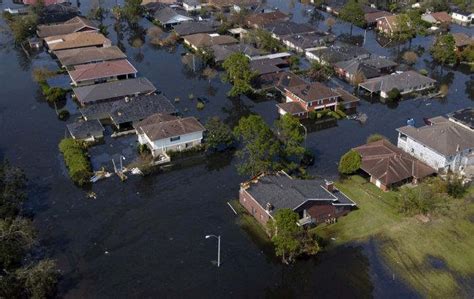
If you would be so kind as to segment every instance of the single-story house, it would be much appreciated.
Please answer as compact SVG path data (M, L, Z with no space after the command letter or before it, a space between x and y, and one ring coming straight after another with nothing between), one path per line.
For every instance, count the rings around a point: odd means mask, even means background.
M360 100L359 98L343 89L342 87L339 87L334 89L336 93L339 93L338 106L343 108L345 113L348 114L352 114L356 113L358 104L359 104Z
M452 21L455 23L460 24L465 26L469 26L474 24L474 13L466 11L459 10L455 10L451 12Z
M314 31L316 32L303 33L299 34L292 34L281 37L281 41L289 48L298 52L302 53L309 49L312 49L318 47L325 46L326 44L334 42L335 38L334 36L321 32Z
M370 52L365 49L366 48L345 44L336 44L329 47L319 47L314 49L310 49L305 52L306 57L310 60L314 60L322 64L333 65L338 62L347 60L356 59L366 59L370 57Z
M226 60L230 56L235 53L242 53L247 56L251 61L253 57L262 55L264 53L262 50L258 49L251 45L247 44L239 43L240 44L224 45L215 45L211 47L214 55L214 59L216 63L220 63Z
M91 47L72 49L57 51L54 53L57 58L62 66L66 68L76 65L92 63L96 63L106 61L110 61L124 59L128 57L116 46L111 46L109 47Z
M181 13L174 9L170 7L164 7L164 8L157 10L153 16L153 18L159 22L163 27L168 28L179 24L185 22L193 21L193 18L187 16L184 11Z
M274 88L280 92L284 97L286 90L284 89L293 86L308 84L304 79L298 76L291 72L283 71L281 72L273 73L262 75L259 78L258 82L261 89L265 89Z
M275 22L264 25L265 30L271 33L272 37L279 40L283 37L288 35L308 33L317 31L316 28L308 24L302 23L297 23L290 21L283 22Z
M92 31L97 32L99 31L98 25L94 22L83 17L77 16L65 22L57 24L43 25L38 25L37 30L37 34L39 38L43 38L51 36L55 36L68 34L78 32Z
M378 70L381 74L389 74L393 73L398 65L397 63L389 59L382 57L373 56L371 57L363 60L364 64L374 68Z
M372 27L376 26L377 22L377 19L387 16L392 16L393 14L389 12L385 11L378 10L376 11L366 12L364 16L365 21L367 26L371 28Z
M442 11L440 12L426 13L421 16L422 20L429 23L433 25L449 24L453 21L452 20L451 16L446 12Z
M278 172L274 174L263 174L241 184L239 194L239 203L266 229L267 222L272 219L277 211L281 209L290 209L299 214L298 225L316 225L327 222L333 222L338 218L348 214L357 204L341 191L336 188L333 182L320 179L305 180L292 178L284 172Z
M138 136L139 143L148 147L155 158L165 154L169 151L181 151L192 148L201 144L203 138L204 126L194 117L179 118L171 115L154 114L135 124L134 127Z
M202 7L201 0L183 0L182 4L185 11L186 10L188 12L197 11L201 10Z
M257 74L259 76L265 75L269 74L282 72L284 70L281 68L288 66L288 62L286 60L279 58L268 58L264 59L255 59L250 61L250 66L251 70Z
M135 78L138 72L132 64L126 59L116 60L93 63L72 66L68 69L68 73L71 79L73 86L83 86L107 82L117 80L121 80Z
M436 80L430 78L422 75L414 71L405 71L407 72L396 73L366 80L365 82L359 84L359 87L367 91L371 94L375 93L379 93L381 98L388 98L388 92L395 88L399 90L401 94L408 94L417 91L421 91L429 89L434 88L436 83Z
M334 65L335 73L342 78L351 83L359 83L363 82L368 79L373 78L380 76L380 72L377 69L365 64L363 60L355 59L350 60L340 61Z
M400 31L400 27L398 23L398 16L396 15L391 15L387 16L384 16L377 19L376 18L377 23L376 27L377 31L382 33L388 36L391 36L398 31Z
M452 33L453 39L454 37L455 43L456 51L461 52L467 47L471 45L474 45L474 39L473 37L461 32L457 32L459 33Z
M202 33L197 34L189 35L183 37L184 43L196 51L201 50L206 48L210 48L215 45L227 45L236 44L240 42L236 39L227 35L212 34Z
M72 138L77 140L90 141L94 141L98 139L103 138L104 129L100 121L96 120L92 120L88 121L80 121L68 124L67 123L67 128Z
M174 26L173 29L175 33L179 36L183 36L201 33L211 33L216 32L217 28L219 27L218 23L210 21L202 21L198 22L196 21L192 21L190 22L185 22Z
M44 38L44 40L48 47L50 52L53 52L61 50L73 49L91 47L106 47L111 46L111 41L104 36L100 33L93 31L88 31L84 32L77 32L64 35L51 36Z
M384 191L388 191L393 186L398 186L407 183L417 183L422 179L435 173L434 169L413 157L407 154L385 139L368 143L353 149L360 154L362 160L360 169L371 176L369 181Z
M83 106L91 105L96 103L121 99L128 97L131 97L144 94L153 94L156 90L155 86L147 79L140 76L139 78L129 79L85 86L77 87L73 88L74 95L77 101Z
M266 25L271 24L269 23L280 22L289 21L289 15L285 14L278 10L270 12L253 14L247 17L246 22L247 26L255 28L262 28Z
M428 124L421 127L405 126L397 129L399 134L398 139L398 147L413 156L421 160L435 169L442 172L450 171L461 174L467 170L472 168L474 164L474 128L474 110L470 108L458 111L449 115L448 118L441 116L435 117L427 120Z

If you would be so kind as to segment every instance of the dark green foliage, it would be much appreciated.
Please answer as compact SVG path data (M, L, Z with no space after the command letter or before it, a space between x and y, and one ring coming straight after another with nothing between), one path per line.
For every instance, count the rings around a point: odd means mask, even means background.
M443 194L435 193L433 188L432 188L427 184L422 184L414 188L405 187L400 191L399 208L400 212L407 215L412 215L421 214L425 215L431 213L439 211L445 207L446 199Z
M452 34L443 34L445 35L438 36L434 44L430 50L432 56L435 61L443 65L456 63L457 58L455 51L455 42L454 38Z
M16 274L18 278L24 286L25 290L29 297L34 298L47 298L52 295L55 291L55 287L59 274L54 261L50 260L43 260L38 263L34 265L27 267L19 269Z
M359 27L363 27L366 25L365 21L364 12L362 8L362 5L356 0L349 0L343 7L340 13L339 17L343 20L347 22L351 23L351 35L352 33L352 25L355 25Z
M460 60L469 63L474 63L474 45L471 45L467 47L462 51L460 58Z
M339 172L343 174L351 174L356 172L361 166L361 160L362 160L360 155L357 151L353 150L349 150L348 152L341 157L338 167Z
M393 103L397 102L401 99L401 95L400 91L396 88L394 88L388 92L387 95L387 102Z
M279 41L273 38L270 32L267 31L262 29L258 29L251 31L248 37L248 42L255 44L257 48L273 53L281 51L283 48Z
M38 23L38 19L37 16L32 14L33 15L21 16L15 17L9 24L11 29L16 43L20 43L24 42L31 36L36 32L36 27Z
M454 198L461 198L466 194L468 187L468 186L464 184L462 178L451 176L447 178L446 191L448 195Z
M19 217L7 220L5 219L0 219L0 266L4 269L12 269L21 265L21 260L26 252L33 246L35 234L30 220Z
M298 163L302 160L305 149L302 145L305 137L304 132L304 128L301 124L299 120L295 117L289 114L285 114L275 123L275 127L278 133L278 137L282 144L282 153L288 161L297 161ZM288 162L288 166L289 170L296 168L296 163L292 162Z
M251 116L241 118L238 124L234 129L234 134L243 144L242 148L235 153L243 161L237 166L239 174L245 174L250 176L254 176L259 173L275 170L280 168L279 156L280 146L278 141L271 130L261 117L257 115L249 115Z
M55 103L62 100L65 100L66 98L67 91L61 88L55 87L51 88L49 88L45 90L44 94L46 98L47 101L51 103Z
M315 81L327 81L330 77L334 75L334 70L331 66L327 65L324 65L315 61L311 65L310 69L309 69L307 74L309 78Z
M227 95L232 96L236 96L246 94L253 92L252 81L255 77L255 73L251 71L250 66L250 61L248 57L241 53L234 53L225 60L222 65L226 72L224 80L233 84L233 86Z
M141 6L141 0L125 0L125 3L123 8L121 12L124 17L131 23L137 23L138 21L141 17L144 11L143 6Z
M19 168L12 167L8 162L4 161L0 163L0 218L6 218L10 219L15 217L20 211L24 200L26 198L26 194L24 190L26 183L26 178L24 174Z
M58 113L58 118L61 120L67 120L69 118L70 114L68 110L60 110Z
M217 117L213 117L208 120L206 124L206 136L205 141L208 149L217 149L221 147L227 148L233 145L235 141L235 139L231 129Z
M87 184L90 180L92 174L90 162L85 148L82 143L71 138L65 138L59 143L59 148L64 157L65 163L68 168L70 177L74 182L80 186Z
M291 71L292 70L298 70L300 66L300 58L298 56L293 55L292 57L291 55L288 61L290 66Z

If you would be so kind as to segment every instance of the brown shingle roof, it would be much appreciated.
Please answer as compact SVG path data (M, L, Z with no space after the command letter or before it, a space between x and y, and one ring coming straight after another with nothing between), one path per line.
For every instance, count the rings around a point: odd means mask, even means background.
M82 64L105 61L113 60L118 59L124 59L128 57L116 46L112 46L110 47L90 47L74 49L63 50L59 51L55 51L55 55L63 66L68 66Z
M393 15L392 13L385 11L375 11L377 12L372 12L366 13L364 17L367 24L371 24L376 23L376 21L377 19L385 16L389 16Z
M81 31L97 31L99 30L96 23L92 21L82 17L75 17L65 22L59 24L45 25L38 25L37 31L38 37L42 38L51 36L68 34Z
M295 114L307 112L307 111L300 102L287 102L283 103L278 103L276 106L286 112L292 115L296 115Z
M249 16L246 20L248 25L251 26L260 27L273 22L278 21L284 21L289 19L288 15L285 14L277 10L277 11L265 13L254 14Z
M431 13L431 16L436 20L441 23L450 23L451 21L451 17L447 12L441 11L443 12L437 12Z
M205 33L197 33L199 34L187 35L182 38L190 44L197 48L210 47L215 45L219 45L234 44L238 43L238 40L230 36L226 35L212 35Z
M67 71L74 82L86 81L123 75L134 74L138 73L133 65L126 59L117 60L94 63L79 65L74 66L71 70Z
M110 45L112 42L100 33L96 32L77 32L64 35L53 36L47 37L44 39L48 46L51 51L53 51L69 49L85 47L98 46Z
M362 160L361 169L386 186L398 183L411 178L421 179L434 173L436 171L422 162L407 154L385 139L384 139L354 148L361 156Z
M308 102L330 98L339 96L339 94L323 84L318 82L314 82L314 83L289 87L286 89L304 101Z
M454 33L452 34L454 38L456 47L462 47L474 44L474 39L470 36L464 33L458 32L460 33Z
M157 140L179 136L196 132L201 132L205 130L203 126L196 118L192 117L181 118L177 118L173 116L168 116L160 114L156 114L151 116L136 124L135 127L139 134L146 134L151 141Z

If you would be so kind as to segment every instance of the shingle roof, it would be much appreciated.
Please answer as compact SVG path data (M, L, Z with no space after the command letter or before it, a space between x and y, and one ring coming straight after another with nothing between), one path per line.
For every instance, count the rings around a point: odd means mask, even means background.
M312 32L316 31L316 28L311 26L311 25L306 24L302 24L289 21L285 21L287 22L275 22L268 24L264 25L264 29L278 36L281 36L293 34L298 34Z
M211 47L213 51L215 61L217 62L221 62L228 58L230 56L235 53L242 53L251 57L254 56L260 55L264 53L262 50L257 49L251 45L249 44L245 44L239 43L241 44L223 45L215 45Z
M192 21L193 19L189 17L183 12L178 13L177 11L169 7L165 7L161 9L160 9L155 13L153 17L160 22L160 23L165 25L169 23L175 23L179 22Z
M326 202L338 205L346 205L355 206L355 203L342 193L337 190L334 192L330 192L325 187L326 181L319 179L306 180L294 179L283 173L275 173L277 174L265 175L253 180L240 185L264 208L270 203L273 208L271 214L281 209L288 208L294 210L308 201L319 201Z
M219 45L234 44L238 43L238 40L230 36L226 35L212 35L205 33L197 33L199 34L188 35L183 37L185 41L186 41L197 48L211 47L215 45Z
M340 98L340 101L338 101L342 104L345 104L357 102L360 102L360 99L354 95L348 92L343 88L341 87L339 87L334 90L339 94Z
M304 49L312 48L314 47L323 45L336 39L332 36L321 32L308 32L306 33L301 33L286 35L281 37L281 40L292 44L297 47Z
M88 138L93 136L96 137L101 137L103 134L104 129L100 122L97 120L94 120L90 121L81 121L68 124L67 125L68 130L73 138L79 139L83 139Z
M370 57L372 58L365 59L364 58L363 63L369 66L373 67L377 69L380 69L392 67L396 67L398 64L395 62L389 59L381 57Z
M205 131L204 127L197 119L193 117L179 118L168 116L164 116L160 114L155 114L147 118L140 122L135 125L136 130L141 134L144 134L152 141L179 136L192 133Z
M128 60L124 59L122 60L116 60L93 63L78 65L71 67L68 72L72 80L77 83L82 81L86 81L99 79L132 74L136 74L137 70Z
M287 102L283 103L278 103L276 106L286 112L292 115L307 112L307 111L300 102Z
M217 23L209 21L204 21L196 22L192 21L194 22L185 22L174 26L174 30L178 35L183 36L195 34L200 33L209 33L216 32L218 25Z
M455 41L455 45L458 47L462 47L474 44L474 38L464 33L458 32L460 33L454 33L452 34Z
M74 65L96 62L106 61L118 59L123 59L127 57L117 46L113 46L109 47L90 47L74 49L63 50L59 51L55 51L55 55L63 66L67 66Z
M377 92L382 91L387 92L395 88L399 89L401 91L408 89L411 89L416 87L434 83L437 81L422 75L414 71L407 71L405 72L392 74L370 79L358 85L372 92Z
M442 11L443 12L437 12L431 13L431 16L437 21L441 23L450 23L452 19L450 15L446 12Z
M319 82L314 82L314 83L289 87L288 86L287 90L299 97L302 101L308 102L330 98L339 96L339 94L330 88Z
M68 49L85 47L98 46L110 45L112 42L100 33L92 31L87 31L85 32L77 32L64 35L53 36L47 37L44 39L48 46L51 51L55 51Z
M457 122L471 129L472 130L474 130L474 108L465 108L452 113L448 114L449 119L452 121Z
M248 25L260 27L273 22L278 21L285 21L289 19L289 16L277 10L272 12L254 14L249 16L246 20Z
M354 148L362 157L361 169L379 181L386 186L398 183L411 178L421 179L434 173L436 171L422 162L407 154L385 139L373 142Z
M260 0L209 0L208 3L210 5L219 8L229 7L230 6L237 5L241 7L255 6L259 4Z
M92 31L98 31L98 25L94 22L85 18L81 17L75 17L65 22L60 24L44 25L38 25L37 31L38 37L42 38L51 36L68 34L76 32L89 30Z
M418 142L430 148L443 156L450 156L456 154L458 150L462 151L474 148L474 131L463 127L451 121L444 117L437 117L432 124L417 128L410 126L406 126L396 129L401 133L406 135Z
M135 78L133 79L121 80L105 83L92 85L73 88L75 94L78 101L84 105L91 104L98 101L142 94L147 94L156 91L156 89L152 83L146 78Z
M251 70L255 72L259 75L264 75L266 74L277 73L283 70L278 67L278 65L283 65L287 63L282 59L280 58L271 59L268 58L264 59L254 60L250 61L250 66Z
M377 19L385 16L389 16L393 15L392 13L385 11L374 11L376 12L371 12L365 13L364 17L367 24L371 24L375 23Z
M356 75L359 72L363 74L366 79L377 77L380 75L380 72L376 69L371 66L367 65L362 61L358 59L351 59L353 60L343 61L339 62L335 64L335 67L339 68L352 75Z

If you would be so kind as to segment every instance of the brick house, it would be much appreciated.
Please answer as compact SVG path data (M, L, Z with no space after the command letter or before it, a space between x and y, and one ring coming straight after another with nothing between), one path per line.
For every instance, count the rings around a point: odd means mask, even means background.
M300 216L299 225L316 225L321 223L333 221L338 218L350 212L357 204L336 188L333 183L321 179L307 180L294 179L284 172L279 172L275 174L263 174L241 184L239 194L239 203L265 228L267 223L279 209L289 208L296 212Z

